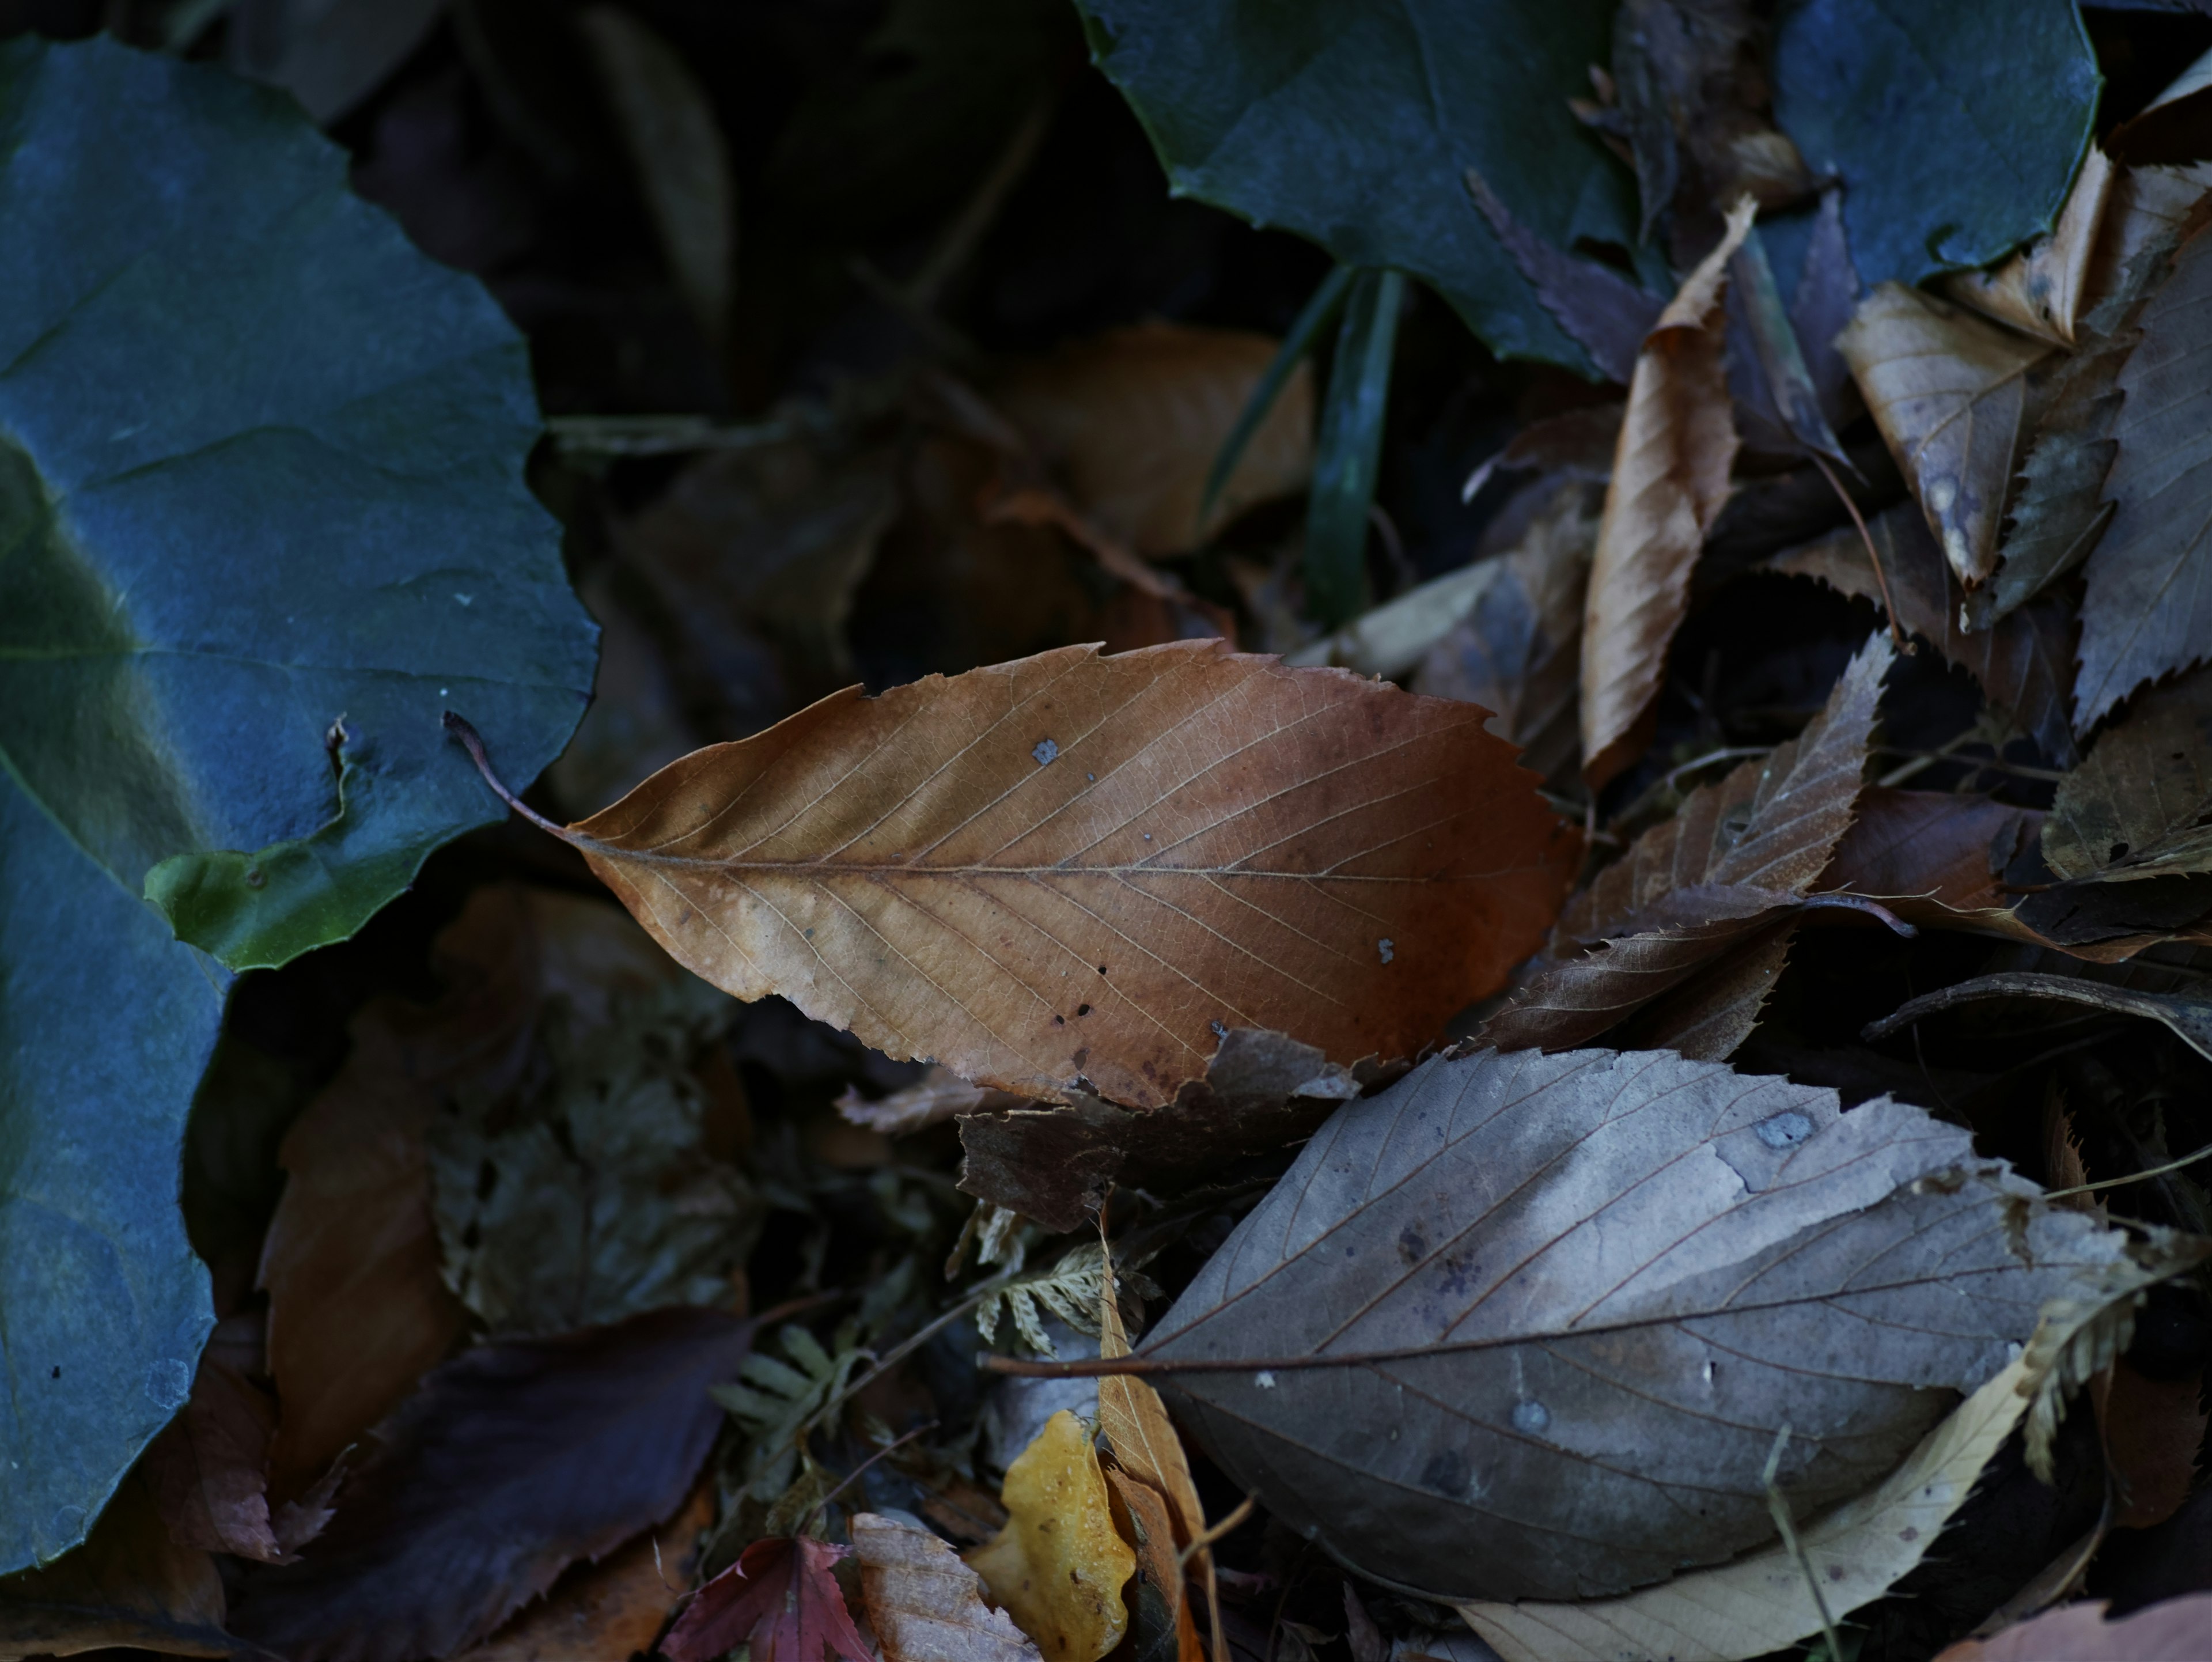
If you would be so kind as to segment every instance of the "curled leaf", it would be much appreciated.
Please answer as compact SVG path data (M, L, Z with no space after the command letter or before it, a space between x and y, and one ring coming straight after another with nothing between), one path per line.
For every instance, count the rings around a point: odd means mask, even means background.
M875 1513L858 1513L849 1521L853 1553L859 1564L862 1601L869 1624L883 1648L884 1662L1036 1662L1041 1653L1002 1611L988 1608L981 1595L981 1579L944 1540L927 1531Z
M1048 1662L1097 1662L1119 1643L1128 1625L1122 1590L1136 1567L1136 1555L1114 1528L1107 1488L1088 1429L1065 1409L1055 1414L1007 1471L1001 1496L1010 1519L998 1537L967 1555L969 1563L981 1574L993 1598L1036 1644Z
M855 1629L833 1569L853 1549L801 1537L763 1538L750 1544L739 1560L702 1587L659 1647L671 1662L712 1662L742 1641L759 1662L873 1662L872 1651Z

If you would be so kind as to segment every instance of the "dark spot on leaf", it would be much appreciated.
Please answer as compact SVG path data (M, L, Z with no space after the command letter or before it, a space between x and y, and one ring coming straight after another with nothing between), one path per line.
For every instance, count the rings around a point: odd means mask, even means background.
M1472 1472L1465 1455L1455 1449L1434 1454L1424 1467L1419 1478L1422 1486L1449 1498L1461 1498L1466 1495Z
M265 884L265 875L258 867L249 868L244 874L244 880L249 887L258 889Z
M1086 1016L1091 1013L1092 1007L1086 1002L1079 1005L1077 1014L1079 1017Z
M1428 1243L1418 1225L1408 1225L1399 1236L1397 1245L1400 1256L1409 1264L1416 1263L1426 1254Z
M2130 846L2127 843L2120 842L2112 844L2108 855L2108 862L2116 862L2124 858L2128 854Z
M58 1380L61 1376L62 1370L59 1365L55 1365L52 1370L52 1378Z
M1056 1013L1052 1018L1054 1026L1065 1026L1065 1018Z

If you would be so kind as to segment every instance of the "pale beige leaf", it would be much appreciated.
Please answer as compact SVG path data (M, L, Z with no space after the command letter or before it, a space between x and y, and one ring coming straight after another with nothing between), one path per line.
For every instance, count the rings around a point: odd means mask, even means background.
M2184 166L2145 166L2124 168L2114 183L2098 249L2087 284L2086 301L2092 306L2124 289L2131 265L2154 244L2178 242L2193 211L2212 188L2212 162L2197 162Z
M2051 348L1911 289L1886 282L1864 298L1837 344L1954 570L1968 587L1983 581L1995 568L2000 526L2027 401L2027 373Z
M2075 344L2075 323L2085 309L2116 173L2109 157L2093 143L2083 160L2054 228L1990 270L1952 274L1941 283L1945 295L2005 325L2066 347Z
M576 20L590 47L623 143L628 149L674 283L708 342L720 343L729 320L736 237L737 189L726 149L708 96L677 49L635 15L610 4L586 9Z
M622 802L569 830L596 871L680 962L743 999L777 993L894 1056L935 1059L969 1080L1057 1101L1083 1087L1143 1109L1169 1102L1235 1026L1295 1032L1340 1062L1407 1055L1435 1039L1451 1013L1497 988L1554 915L1578 844L1471 707L1414 697L1339 670L1301 670L1189 641L1109 657L1080 646L863 698L856 689L826 699L753 740L708 748L662 770Z
M1506 574L1503 561L1492 559L1473 563L1419 585L1366 612L1334 633L1314 641L1285 655L1284 662L1300 667L1336 665L1367 675L1394 678L1413 668L1432 647L1472 612Z
M927 1531L878 1514L859 1513L850 1519L849 1530L866 1617L888 1662L1039 1662L1040 1650L1002 1611L988 1608L981 1598L981 1580L945 1541Z
M1742 1559L1620 1598L1582 1603L1466 1603L1456 1607L1476 1631L1509 1662L1672 1662L1688 1656L1727 1662L1778 1651L1820 1631L1822 1622L1803 1571L1793 1555L1779 1543ZM1872 1490L1799 1527L1800 1539L1832 1615L1838 1618L1878 1598L1919 1562L2027 1409L2027 1365L2023 1356L1993 1375L1925 1438L1900 1465Z
M1731 211L1723 240L1690 275L1646 338L1634 370L1599 532L1585 605L1580 714L1584 776L1595 788L1623 770L1643 748L1644 726L1663 677L1666 650L1687 609L1691 567L1726 500L1737 441L1726 375L1724 295L1729 259L1750 229L1753 207L1747 198Z
M2212 1629L2212 1593L2196 1592L2109 1620L2104 1601L2067 1605L1988 1638L1965 1641L1940 1653L1935 1662L2199 1662L2206 1653L2206 1634Z
M1121 1468L1162 1495L1170 1504L1177 1545L1187 1546L1206 1531L1204 1511L1181 1442L1158 1391L1142 1378L1111 1375L1099 1379L1099 1419L1101 1429ZM1100 1356L1112 1358L1130 1355L1130 1347L1114 1285L1109 1259L1102 1285Z
M856 1087L848 1087L835 1105L842 1117L851 1124L891 1137L910 1134L964 1116L1028 1106L1029 1099L969 1083L945 1068L932 1066L918 1082L873 1100L862 1097Z
M1012 368L991 385L992 399L1052 466L1083 511L1109 536L1148 556L1177 553L1191 549L1252 505L1302 490L1311 466L1313 399L1310 373L1302 363L1282 388L1203 525L1198 517L1206 475L1279 344L1255 333L1152 322L1114 330Z

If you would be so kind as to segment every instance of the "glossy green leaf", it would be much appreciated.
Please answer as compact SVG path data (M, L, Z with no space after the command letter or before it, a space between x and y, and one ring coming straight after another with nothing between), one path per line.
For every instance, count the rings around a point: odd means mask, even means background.
M521 477L538 422L523 345L477 283L416 253L387 217L348 193L343 158L283 95L101 40L65 46L21 40L0 46L0 1361L15 1388L0 1401L0 1571L53 1555L76 1540L144 1442L184 1398L211 1312L177 1212L179 1136L229 979L222 965L172 938L170 922L234 969L275 963L357 928L442 841L501 813L439 722L448 704L466 712L521 777L555 755L580 714L592 674L592 630L562 578L556 531Z
M1778 16L1772 63L1776 119L1815 174L1840 176L1850 253L1865 288L1892 279L1910 285L1939 271L1987 265L2052 225L2089 142L2101 78L2072 0L1796 0Z
M1097 65L1127 96L1149 132L1175 192L1312 238L1347 265L1395 267L1428 282L1500 356L1539 358L1589 372L1588 357L1550 316L1467 195L1462 179L1476 169L1518 219L1563 249L1583 238L1629 248L1638 244L1634 180L1574 118L1567 100L1589 94L1589 66L1609 61L1613 0L1412 0L1386 7L1354 0L1286 0L1261 7L1231 0L1080 0Z

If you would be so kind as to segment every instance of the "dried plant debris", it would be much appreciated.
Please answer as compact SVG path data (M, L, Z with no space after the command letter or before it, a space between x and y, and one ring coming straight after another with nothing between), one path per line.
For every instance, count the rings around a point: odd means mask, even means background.
M1780 1425L1793 1428L1779 1476L1794 1507L1812 1510L1877 1484L1958 1400L2004 1369L2054 1300L2101 1310L2203 1254L2184 1237L2137 1242L2040 1199L2033 1185L1973 1153L1968 1135L1887 1098L1843 1112L1832 1093L1653 1052L1483 1053L1428 1062L1385 1093L1342 1111L1163 1318L1141 1349L1218 1458L1288 1522L1371 1575L1451 1599L1579 1599L1624 1592L1757 1547L1772 1533L1761 1473ZM2031 1392L2059 1389L2057 1363Z

